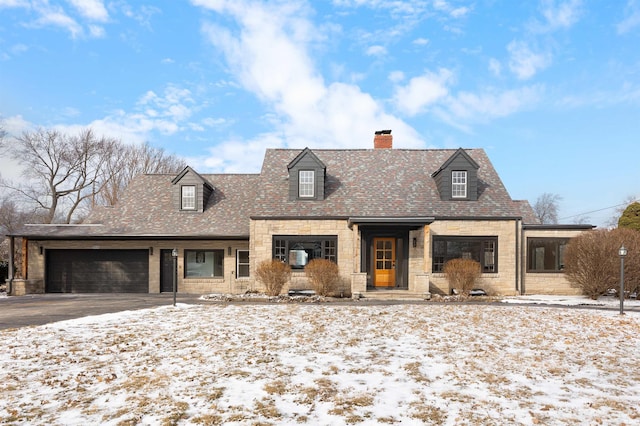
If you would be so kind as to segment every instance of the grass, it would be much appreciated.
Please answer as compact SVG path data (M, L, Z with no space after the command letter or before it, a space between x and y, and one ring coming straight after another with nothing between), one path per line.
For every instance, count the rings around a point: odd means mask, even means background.
M623 318L596 311L520 307L420 305L368 307L338 306L213 306L131 312L127 318L61 323L48 326L2 331L0 336L7 344L0 356L0 389L5 407L0 409L0 424L77 424L98 423L112 425L160 424L165 425L271 424L412 424L549 424L631 424L640 420L636 407L640 404L640 372L634 367L640 350L640 317L629 315Z

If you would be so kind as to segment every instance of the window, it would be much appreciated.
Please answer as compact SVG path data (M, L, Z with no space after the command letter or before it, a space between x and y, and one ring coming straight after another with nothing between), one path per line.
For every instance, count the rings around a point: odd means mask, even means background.
M311 198L315 196L314 187L314 181L315 171L301 170L299 173L299 197L304 198Z
M224 277L223 268L224 250L185 250L185 270L184 274L185 278L201 278Z
M337 236L273 236L273 257L289 264L294 270L299 269L303 269L310 260L318 258L322 258L330 260L337 263Z
M432 268L433 272L443 272L445 263L451 259L462 258L471 259L480 262L483 273L497 273L497 237L434 237L433 244L433 261Z
M195 198L196 190L195 186L181 186L181 208L184 210L195 210Z
M467 198L467 171L452 171L452 198Z
M250 276L249 250L237 250L236 255L236 278L245 278Z
M564 255L566 246L569 242L569 238L527 238L527 250L528 256L527 269L531 272L559 272L564 270Z

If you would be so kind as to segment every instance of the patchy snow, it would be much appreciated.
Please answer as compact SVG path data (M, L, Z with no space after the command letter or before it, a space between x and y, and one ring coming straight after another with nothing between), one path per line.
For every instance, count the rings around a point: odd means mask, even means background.
M611 296L602 296L596 300L591 299L585 296L578 295L574 296L544 295L524 295L522 296L508 297L501 300L504 303L535 304L574 306L610 307L609 308L619 307L620 303L619 298ZM632 299L624 299L624 307L635 308L640 308L640 300Z
M637 424L640 420L640 373L636 365L640 354L640 313L634 311L622 316L611 310L574 309L562 307L426 303L384 305L284 303L233 304L211 303L116 313L0 332L3 344L0 354L0 423L81 425L88 424L292 424L335 425L358 424L470 424Z

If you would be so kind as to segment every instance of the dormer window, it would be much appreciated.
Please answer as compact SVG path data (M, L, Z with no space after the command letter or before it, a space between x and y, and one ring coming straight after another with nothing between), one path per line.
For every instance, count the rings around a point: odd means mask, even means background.
M297 200L316 201L324 200L325 194L325 189L326 167L318 157L309 149L306 148L296 156L287 166L289 178L289 200L293 201Z
M452 181L452 198L467 198L467 171L451 171Z
M464 149L460 148L451 155L447 161L437 170L431 175L434 179L440 195L441 200L446 201L458 200L461 201L477 201L479 196L478 181L479 183L478 172L480 166Z
M196 206L196 189L194 185L186 185L181 187L181 208L184 210L195 210Z
M315 195L314 186L315 188L315 171L309 170L299 170L299 198L313 198Z

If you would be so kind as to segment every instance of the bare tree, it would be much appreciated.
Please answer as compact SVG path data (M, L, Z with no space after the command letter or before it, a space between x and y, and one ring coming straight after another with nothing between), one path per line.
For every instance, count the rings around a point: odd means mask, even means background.
M36 211L26 211L21 209L16 202L4 196L0 201L0 278L7 275L10 247L9 239L3 236L13 234L19 230L25 223L41 222L42 218L37 216ZM13 255L15 271L19 276L21 266L22 257L20 254L21 246L19 237L18 242L14 247L15 251Z
M557 224L558 222L559 201L563 198L556 194L544 193L538 197L533 207L534 213L540 224Z
M105 184L96 194L93 204L104 205L115 205L120 198L122 193L134 177L142 174L161 173L177 173L186 167L184 160L174 155L169 155L163 149L151 147L146 143L139 146L121 146L110 155L103 170Z
M15 138L15 143L9 147L11 157L22 164L24 169L23 176L25 180L19 184L6 183L2 184L17 193L21 199L37 207L46 212L43 222L48 223L59 221L70 223L77 209L83 201L91 197L105 185L104 181L98 182L98 177L103 177L101 172L104 163L118 141L103 137L99 138L95 136L91 129L82 130L78 135L72 136L66 135L54 130L39 129L32 132L25 132L20 136Z

